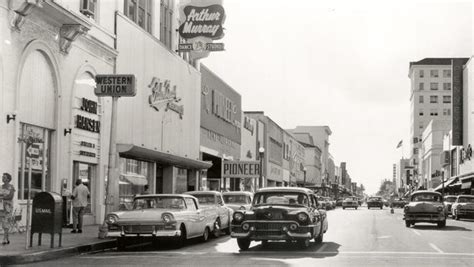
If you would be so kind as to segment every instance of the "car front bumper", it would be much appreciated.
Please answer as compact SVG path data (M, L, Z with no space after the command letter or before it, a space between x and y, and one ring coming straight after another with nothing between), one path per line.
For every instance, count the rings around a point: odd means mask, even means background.
M300 225L295 222L291 221L268 221L270 222L262 221L245 221L240 225L232 225L231 238L247 238L251 240L287 240L308 239L312 238L312 234L316 225ZM247 231L242 229L242 224L248 223L250 227ZM292 224L297 224L297 229L291 231L289 225Z
M170 237L177 237L181 236L181 230L160 230L160 231L141 233L126 233L122 231L108 231L107 236L112 237L134 237L138 236L149 237L163 237L161 238Z
M428 223L432 222L434 223L444 221L446 220L446 215L443 213L439 213L433 214L435 213L427 214L415 214L405 213L404 216L403 220L407 221L416 222L428 222Z

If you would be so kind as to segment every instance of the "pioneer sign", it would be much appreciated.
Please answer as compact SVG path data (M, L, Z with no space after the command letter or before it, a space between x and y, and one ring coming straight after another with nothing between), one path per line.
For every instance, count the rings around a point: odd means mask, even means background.
M109 74L111 75L96 75L95 80L96 84L95 93L98 96L109 96L116 97L131 96L135 96L136 94L135 76L133 74L119 75L115 75Z
M258 161L224 161L222 168L222 177L227 178L258 178L260 175L260 165Z
M184 13L185 19L183 24L179 28L179 35L185 39L189 39L199 37L206 37L214 40L222 38L224 34L222 25L225 19L225 11L221 5L213 5L202 7L194 6L190 5L184 7Z

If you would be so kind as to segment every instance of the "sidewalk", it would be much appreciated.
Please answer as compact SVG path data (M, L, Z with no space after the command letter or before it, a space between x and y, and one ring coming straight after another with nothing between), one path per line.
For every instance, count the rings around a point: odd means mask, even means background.
M75 255L86 252L99 251L116 247L116 242L114 238L98 239L98 231L99 225L92 225L83 227L83 233L79 234L74 234L70 233L72 229L66 228L62 228L62 246L58 248L59 242L59 234L54 235L54 248L50 248L51 242L51 235L47 234L42 234L42 245L38 247L38 234L35 234L33 240L33 246L26 249L26 233L13 233L9 235L10 245L3 245L0 243L0 265L32 263L30 262L44 261L56 258ZM0 234L0 242L3 240L3 234Z

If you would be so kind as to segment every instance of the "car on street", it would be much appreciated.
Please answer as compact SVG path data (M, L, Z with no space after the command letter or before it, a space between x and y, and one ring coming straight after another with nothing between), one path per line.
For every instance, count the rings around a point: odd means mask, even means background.
M241 210L249 210L251 206L253 196L253 192L239 191L234 191L230 192L224 192L223 195L224 201L227 206L231 208L235 211L240 209Z
M447 214L443 199L441 194L433 191L419 190L411 194L410 201L404 208L404 218L406 227L410 227L410 226L420 222L430 223L434 223L438 225L438 227L445 227Z
M372 208L376 208L383 209L383 201L381 197L369 197L367 201L367 205L368 209Z
M393 208L404 208L405 206L405 205L409 202L403 199L404 198L401 198L393 200L391 204Z
M450 216L451 215L452 205L455 201L456 201L457 197L456 195L448 195L444 197L444 203L447 210L447 212Z
M318 199L318 203L320 207L321 208L327 210L329 210L331 204L330 204L328 199L322 196L318 196L317 199Z
M342 203L342 208L344 209L348 208L352 208L357 209L359 205L358 200L357 198L352 197L348 197L344 199Z
M211 217L213 222L212 233L215 237L219 237L220 231L224 231L225 234L230 234L230 225L233 212L233 209L232 209L226 205L223 199L222 193L215 191L191 191L183 193L191 195L197 198L200 206L202 210L206 217Z
M342 198L338 198L336 201L336 207L339 206L339 207L342 206L343 199Z
M310 240L313 239L318 243L322 243L324 234L328 228L327 214L325 210L318 209L318 201L317 197L312 190L306 188L292 187L270 187L260 189L255 193L252 205L251 210L238 210L233 214L231 238L237 238L237 244L241 250L247 250L252 241L261 241L264 247L269 240L284 240L289 243L295 242L302 248L307 248L310 244Z
M470 218L474 217L474 195L458 195L456 201L453 203L452 208L452 216L455 220L459 220L461 218L472 217Z
M143 195L134 197L132 206L130 210L112 212L106 215L106 222L108 229L108 236L117 238L117 246L119 250L123 250L128 242L135 237L149 237L155 243L163 239L174 239L178 246L182 246L185 240L197 237L201 237L203 241L207 241L211 230L213 226L213 222L202 211L197 199L193 196L181 194L157 194L153 195Z

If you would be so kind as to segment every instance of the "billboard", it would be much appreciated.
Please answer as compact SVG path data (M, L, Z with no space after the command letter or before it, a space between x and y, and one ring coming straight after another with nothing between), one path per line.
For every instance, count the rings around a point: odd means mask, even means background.
M260 163L257 161L224 161L222 167L222 177L227 178L259 178L260 174Z

